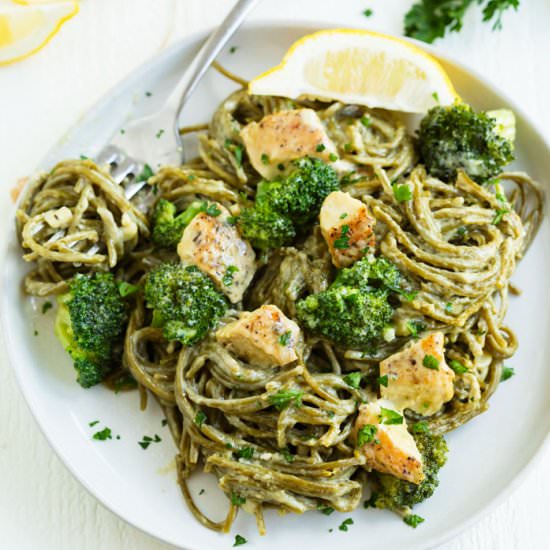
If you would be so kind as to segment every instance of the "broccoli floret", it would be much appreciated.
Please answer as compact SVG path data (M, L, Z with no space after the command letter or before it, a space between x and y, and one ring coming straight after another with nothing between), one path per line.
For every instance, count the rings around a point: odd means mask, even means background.
M195 266L167 263L160 266L148 274L145 285L145 298L147 307L153 309L153 326L162 328L164 337L169 340L177 340L186 345L191 345L201 340L206 334L226 312L228 305L226 298L216 288L212 280Z
M94 273L85 275L77 274L71 282L69 292L58 298L58 309L55 327L55 333L73 359L78 383L86 389L102 381L109 372L119 356L128 318L127 301L122 297L119 284L111 273Z
M384 329L392 318L393 308L388 299L392 292L406 293L402 288L404 280L401 274L394 264L382 256L376 259L365 257L349 268L341 270L332 284L327 290L307 297L297 303L297 313L299 321L309 330L341 345L361 348L370 347L382 336Z
M373 494L368 504L378 508L390 509L402 516L406 523L410 525L411 507L431 497L439 484L438 475L439 470L443 467L447 459L448 448L443 436L436 436L429 433L413 434L418 448L422 456L425 479L418 485L395 477L391 475L373 472L372 476L374 481Z
M239 219L239 228L242 236L250 242L252 246L261 250L266 250L270 248L277 248L293 240L296 235L293 223L289 218L274 211L269 208L264 208L259 206L255 206L243 210Z
M194 201L182 212L176 216L176 206L171 202L161 198L157 203L154 210L152 218L153 223L152 238L153 243L160 247L167 248L173 248L178 244L186 227L198 213L206 211L208 207L207 201Z
M246 238L257 248L264 250L279 247L292 241L298 232L302 231L316 219L324 199L333 191L339 189L339 182L336 173L332 167L318 159L306 157L293 162L294 168L289 175L278 180L259 182L254 206L244 209L239 220L239 228L242 234Z
M421 159L430 174L445 181L453 181L459 169L463 170L472 178L481 183L497 175L505 165L513 160L513 144L500 130L494 117L484 112L476 113L468 104L455 104L448 107L439 106L432 108L422 120L418 134L418 147Z

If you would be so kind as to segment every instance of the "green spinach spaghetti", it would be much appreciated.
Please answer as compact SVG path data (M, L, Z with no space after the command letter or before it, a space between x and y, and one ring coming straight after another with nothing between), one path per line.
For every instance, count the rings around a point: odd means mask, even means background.
M443 435L484 412L503 375L503 361L513 355L519 343L505 321L509 293L517 293L509 279L534 238L542 217L543 196L539 185L524 173L503 170L513 156L513 143L498 130L501 112L477 113L464 103L431 109L413 136L398 113L339 103L249 95L244 87L223 100L207 126L198 128L200 157L182 166L163 166L148 179L148 186L129 201L105 168L89 160L65 160L29 184L18 206L17 228L24 259L34 265L22 284L28 296L58 296L57 334L73 361L79 383L85 387L132 378L137 382L144 407L151 394L162 406L175 442L178 479L185 501L196 518L209 529L228 531L240 508L255 516L259 532L266 533L263 510L272 506L282 512L350 512L360 505L365 487L372 492L367 504L399 513L409 525L418 525L411 507L432 495L447 454ZM228 499L227 517L218 523L204 515L186 485L197 469L212 473Z

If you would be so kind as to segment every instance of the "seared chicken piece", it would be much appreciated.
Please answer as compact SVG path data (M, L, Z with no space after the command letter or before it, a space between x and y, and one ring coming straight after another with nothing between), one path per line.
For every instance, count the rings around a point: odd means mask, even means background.
M300 329L296 323L286 317L280 309L274 305L264 305L251 312L243 312L238 320L225 325L216 332L216 339L221 343L228 345L237 355L253 364L266 367L275 365L282 366L297 360L296 346L301 344L302 339Z
M391 400L400 408L408 408L417 413L427 416L432 415L439 411L443 404L451 399L454 393L453 383L455 376L454 371L447 366L444 356L444 335L440 332L435 332L411 344L401 351L389 357L380 363L380 375L388 377L388 387L380 386L381 396Z
M246 148L252 166L266 179L274 179L281 174L279 164L307 156L316 157L326 162L334 161L337 153L336 148L328 136L322 123L315 111L308 109L298 109L279 112L265 116L260 122L253 122L244 127L240 133Z
M371 441L360 446L360 450L365 456L369 467L377 471L390 474L398 478L418 484L422 482L424 478L422 458L414 439L408 431L404 418L400 424L385 424L384 418L381 414L383 408L391 411L401 413L392 402L382 400L361 405L355 426L355 437L359 438L361 428L367 426L367 430L372 434Z
M251 281L255 271L255 254L250 244L241 238L236 228L228 223L229 211L221 205L216 203L221 214L214 216L203 212L196 215L185 229L177 248L178 254L183 263L196 265L199 269L210 276L218 287L229 299L233 303L241 301L244 293Z
M373 230L376 221L370 214L366 205L361 201L352 197L349 193L336 191L329 194L323 202L320 212L320 228L331 254L333 263L337 268L347 267L365 255L367 249L375 245L375 236Z

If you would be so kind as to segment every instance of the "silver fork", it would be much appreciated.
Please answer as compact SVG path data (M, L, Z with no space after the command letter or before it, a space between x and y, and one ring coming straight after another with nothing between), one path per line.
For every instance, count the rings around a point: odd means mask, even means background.
M125 196L129 199L133 198L147 183L138 177L145 168L145 158L152 164L180 164L185 160L182 140L179 130L179 119L182 110L201 79L217 56L230 39L259 0L239 0L221 24L205 42L160 110L152 114L131 120L124 128L124 133L117 133L110 142L96 157L96 162L101 165L109 165L112 177L118 184L124 184Z

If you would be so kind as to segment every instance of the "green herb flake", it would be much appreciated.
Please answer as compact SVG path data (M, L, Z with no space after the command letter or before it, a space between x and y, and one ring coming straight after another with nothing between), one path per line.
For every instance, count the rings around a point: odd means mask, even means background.
M347 249L350 247L349 240L349 232L350 230L349 225L345 224L340 227L340 237L334 241L333 245L335 249Z
M370 18L373 14L373 10L369 8L370 9L366 9L363 11L363 15L368 18L369 16Z
M347 153L351 153L353 151L353 147L351 143L348 143L344 144L344 152Z
M139 290L139 286L131 284L125 281L121 281L118 286L119 288L119 293L121 297L126 297L133 294Z
M334 153L330 153L329 156L329 160L332 162L336 162L338 160L338 156Z
M288 346L289 343L291 338L291 332L290 330L286 332L279 337L278 341L280 345L285 347Z
M278 170L280 171L284 171L285 169L285 167L283 163L279 163L277 166Z
M146 91L145 94L146 97L151 97L153 95L150 91Z
M236 506L241 506L246 503L246 498L241 496L236 493L232 492L231 495L231 503Z
M347 385L355 389L359 389L362 375L362 373L358 371L357 372L353 372L346 374L343 378Z
M44 314L50 309L54 306L53 305L50 301L47 301L43 303L41 311L42 311L42 314Z
M357 433L357 446L360 447L373 442L378 443L380 442L375 437L378 430L376 426L372 424L366 424L359 429Z
M501 382L507 381L509 379L513 376L515 375L515 369L511 367L506 367L506 366L502 368L501 378Z
M302 403L301 399L304 393L300 391L288 390L279 390L277 393L269 395L268 399L271 405L275 406L276 409L280 411L284 409L289 406L292 402L297 408L301 407Z
M445 311L448 313L452 313L453 311L453 306L452 302L447 302L445 305Z
M251 447L244 447L235 451L235 456L236 454L237 458L241 458L249 460L253 457L254 453L254 449Z
M92 436L94 440L105 441L105 440L112 439L112 432L110 428L106 427L104 429L93 434L93 436Z
M284 449L280 449L280 452L283 456L286 462L290 463L294 462L295 458L296 458L295 455L290 452L288 448L282 448Z
M413 424L411 429L414 434L422 434L424 433L429 434L430 432L428 424L426 421L420 421Z
M463 374L467 372L468 372L468 368L463 365L462 363L457 360L452 360L449 365L453 371L457 374Z
M425 521L423 517L413 514L409 514L403 518L404 523L413 528L416 528L417 526Z
M270 164L270 160L268 155L264 153L261 156L261 161L264 165L268 165Z
M162 135L163 135L165 131L164 129L160 129L156 134L156 138L159 139L160 139Z
M140 174L136 177L135 181L138 182L146 181L154 175L154 173L152 169L149 164L145 164Z
M380 423L387 425L398 425L403 423L403 416L397 412L387 408L381 407L380 410Z
M34 330L34 336L38 336L39 332L36 330Z
M399 185L395 184L393 186L393 191L395 199L400 203L410 201L412 198L412 192L410 188L407 184L403 184Z
M377 381L380 386L388 387L388 375L382 375L384 376L379 376L377 379Z
M215 217L219 216L221 214L221 210L220 209L216 203L210 203L205 210L205 213L210 216Z
M204 488L200 490L198 494L200 496L204 494L205 493L205 489Z
M238 221L238 217L236 216L228 216L226 220L227 223L232 226L236 225Z
M234 547L240 546L245 544L248 542L245 538L238 534L236 534L235 539L233 546Z
M432 96L435 102L439 104L440 103L440 99L438 93L433 91Z
M227 287L228 287L232 286L233 282L234 274L239 271L238 267L233 265L229 265L231 266L228 266L224 275L222 279L223 284Z
M354 524L354 522L352 518L348 518L342 522L338 528L341 531L346 532L348 531L348 527Z
M163 427L167 426L168 422L169 421L165 418L163 419L162 419L161 423L162 427Z
M364 509L372 508L376 508L376 502L378 498L378 493L374 492L372 492L369 498L370 499L365 500L363 504Z
M206 415L203 411L199 410L196 414L194 420L194 422L200 429L204 423L207 419Z
M426 354L423 359L422 363L424 367L434 370L439 370L439 365L440 361L435 357L433 355L427 354Z
M88 156L81 154L80 157L81 160L88 160L89 158Z
M335 510L332 507L322 503L317 504L317 510L324 515L328 516L332 514Z
M366 116L362 116L360 119L361 124L366 128L369 128L371 124L371 120L370 117Z
M98 420L94 420L96 421L93 421L88 424L90 427L94 427L96 425L101 421Z
M498 225L506 214L510 213L509 209L502 208L504 209L498 209L496 210L496 214L494 218L491 223L493 225Z
M346 213L342 213L339 218L340 219L344 219L349 215Z
M321 153L319 152L324 152L326 150L326 146L323 144L321 143L316 146L316 152Z
M417 321L411 320L413 321L407 321L406 325L409 332L412 338L417 339L418 337L418 333L422 331L426 328L423 322Z
M232 46L231 48L230 46L229 52L230 54L234 54L237 51L238 47L239 46Z

